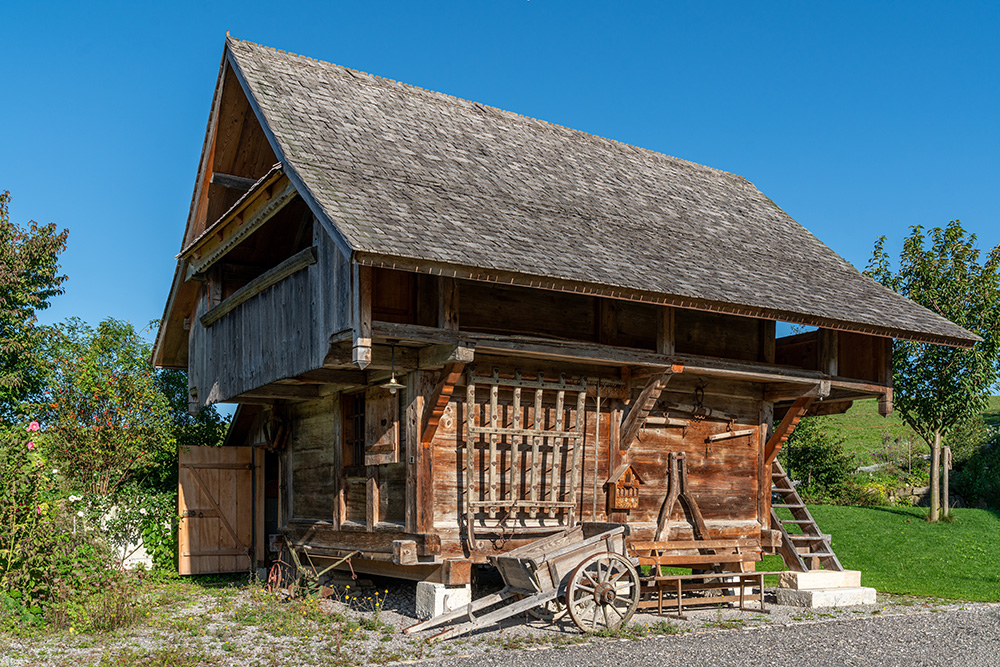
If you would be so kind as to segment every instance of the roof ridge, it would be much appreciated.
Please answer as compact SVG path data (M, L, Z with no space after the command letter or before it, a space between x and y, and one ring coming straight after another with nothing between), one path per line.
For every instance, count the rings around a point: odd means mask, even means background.
M735 179L753 187L752 183L744 176L689 160L600 135L573 128L556 123L464 98L385 77L324 60L233 37L227 32L227 42L243 43L262 49L316 63L335 67L348 72L370 78L375 81L418 91L430 95L477 106L481 109L493 111L512 118L539 123L551 130L560 130L573 134L605 142L617 147L639 151L663 160L680 162L718 175Z

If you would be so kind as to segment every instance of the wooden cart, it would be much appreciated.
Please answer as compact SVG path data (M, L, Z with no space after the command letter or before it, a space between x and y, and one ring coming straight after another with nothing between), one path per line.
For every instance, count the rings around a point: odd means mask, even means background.
M460 609L445 613L405 629L404 633L414 633L456 621L462 621L433 636L430 640L450 638L496 623L519 613L531 611L563 600L573 621L581 630L591 632L622 627L632 616L639 603L639 574L625 547L626 526L618 526L608 530L608 524L583 524L491 558L506 586L497 593L479 599Z

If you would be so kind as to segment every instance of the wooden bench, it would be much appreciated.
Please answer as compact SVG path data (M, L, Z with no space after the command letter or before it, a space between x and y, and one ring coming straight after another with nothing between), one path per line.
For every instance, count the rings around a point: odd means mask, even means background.
M725 603L737 603L740 610L751 611L746 606L747 601L759 601L760 608L751 610L767 613L764 599L763 576L777 573L746 571L762 558L759 538L733 538L729 539L681 540L654 542L634 542L629 547L641 566L653 566L652 576L640 577L642 594L639 604L640 609L656 608L658 614L663 615L665 607L670 611L676 610L676 617L686 618L683 612L685 605L715 605ZM700 574L678 575L662 574L664 566L708 571ZM705 596L699 595L711 591L723 591L722 595Z

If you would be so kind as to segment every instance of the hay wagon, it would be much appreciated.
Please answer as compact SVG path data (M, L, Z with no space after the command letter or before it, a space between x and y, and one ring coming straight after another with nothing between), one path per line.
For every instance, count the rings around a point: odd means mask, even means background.
M446 640L498 622L520 613L556 608L561 597L573 622L583 631L615 630L629 621L639 604L639 574L625 547L626 526L609 529L603 524L586 524L540 539L490 559L506 583L501 591L481 598L460 609L445 613L405 629L405 633L419 632L457 621L461 622L429 638ZM479 617L475 614L495 606L499 607Z

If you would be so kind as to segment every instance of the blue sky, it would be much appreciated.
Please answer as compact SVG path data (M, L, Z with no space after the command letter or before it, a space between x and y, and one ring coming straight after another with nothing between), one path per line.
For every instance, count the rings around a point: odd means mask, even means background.
M895 252L910 225L942 226L956 217L979 236L981 248L1000 244L1000 2L845 2L831 3L506 1L491 2L114 3L5 2L0 47L0 190L11 190L13 220L51 222L70 230L69 248L62 258L67 290L41 318L48 323L76 315L93 324L110 315L142 326L162 313L186 218L226 30L235 36L517 112L744 175L795 219L861 269L878 234L886 234Z

